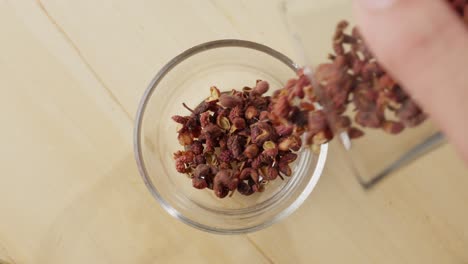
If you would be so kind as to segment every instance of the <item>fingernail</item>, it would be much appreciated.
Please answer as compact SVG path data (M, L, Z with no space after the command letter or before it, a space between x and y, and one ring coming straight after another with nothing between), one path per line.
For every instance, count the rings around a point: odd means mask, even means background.
M388 8L393 5L396 1L397 0L357 0L358 3L365 8L370 9L384 9Z

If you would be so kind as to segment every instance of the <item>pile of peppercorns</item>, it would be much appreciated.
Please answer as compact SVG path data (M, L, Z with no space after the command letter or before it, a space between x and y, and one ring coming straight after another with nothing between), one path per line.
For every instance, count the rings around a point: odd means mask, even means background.
M192 114L189 116L174 116L173 120L183 126L178 132L178 140L185 149L174 153L177 171L189 175L195 188L200 189L208 188L213 190L217 197L223 198L236 190L243 195L250 195L256 192L262 192L269 181L292 175L290 164L296 160L298 151L302 145L301 137L305 136L306 145L315 147L328 142L338 133L347 133L352 140L361 137L365 134L358 126L379 129L391 134L399 134L407 127L416 127L426 120L426 115L402 88L389 76L372 55L356 27L352 29L351 34L345 32L349 22L343 21L337 25L333 40L333 54L329 55L330 63L319 64L313 76L308 76L307 69L299 70L297 78L289 80L283 88L275 91L271 97L263 95L269 90L269 84L265 81L257 81L254 88L245 87L242 91L233 90L229 93L222 93L215 87L211 87L211 96L193 110L183 104ZM468 26L468 0L448 0L455 10ZM348 109L349 105L353 106L354 125ZM310 79L317 81L312 86Z
M288 176L292 174L290 165L298 156L292 151L298 151L301 147L301 139L293 135L293 130L274 126L270 119L271 98L263 95L270 89L267 81L257 81L254 88L245 87L242 91L233 90L229 93L222 93L215 87L211 87L211 96L193 110L185 106L191 112L191 116L174 116L172 119L183 126L178 132L179 143L186 148L173 154L178 172L188 174L192 179L193 186L198 189L208 188L214 190L217 197L224 198L231 191L235 190L244 195L250 195L256 192L261 192L268 181L274 180L278 177Z

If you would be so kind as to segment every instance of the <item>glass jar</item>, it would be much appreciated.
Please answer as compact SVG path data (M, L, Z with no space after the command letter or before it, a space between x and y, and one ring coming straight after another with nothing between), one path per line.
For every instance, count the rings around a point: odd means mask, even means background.
M134 138L135 154L140 173L151 194L169 214L185 223L202 230L216 233L227 234L245 233L265 228L290 214L300 206L313 190L322 173L327 155L328 144L323 145L316 153L305 148L299 152L299 157L292 167L293 175L284 180L278 179L269 183L263 192L246 197L238 194L222 199L217 198L211 190L198 190L193 187L190 179L176 171L173 153L182 148L177 141L177 125L170 117L174 115L189 115L188 111L182 107L182 103L194 107L207 98L210 86L216 86L222 91L229 91L234 88L241 90L244 86L253 86L258 78L270 82L270 92L283 86L288 79L294 77L298 66L286 56L264 45L242 40L219 40L198 45L177 56L163 67L150 84L142 98L136 119Z
M365 189L370 188L392 172L414 160L435 148L444 142L443 136L429 120L414 128L407 128L399 135L389 135L381 129L365 129L359 126L365 133L365 137L351 141L346 133L342 133L333 141L330 155L335 159L341 159L346 162L349 169L346 173L354 174ZM333 52L332 46L333 38L337 24L344 19L350 23L347 32L351 35L351 30L355 25L354 19L352 15L352 1L346 0L287 0L282 2L281 10L290 34L291 39L297 53L297 63L311 72L320 64L330 61L327 56ZM353 110L348 108L347 113L350 117L354 116Z

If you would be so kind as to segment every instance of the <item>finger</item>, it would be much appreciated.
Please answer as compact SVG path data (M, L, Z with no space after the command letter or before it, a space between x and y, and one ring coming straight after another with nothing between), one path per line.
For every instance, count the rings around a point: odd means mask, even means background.
M359 26L367 42L379 61L404 87L424 109L442 128L450 139L458 146L464 157L468 162L468 142L465 138L468 128L468 76L467 72L468 54L468 31L463 22L449 7L444 0L357 0L355 4L355 12Z

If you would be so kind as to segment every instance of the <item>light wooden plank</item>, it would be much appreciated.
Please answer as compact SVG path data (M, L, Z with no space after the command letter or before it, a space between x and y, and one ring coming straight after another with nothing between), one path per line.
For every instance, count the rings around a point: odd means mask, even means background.
M465 210L468 194L465 189L468 184L468 170L449 146L445 146L392 176L370 192L364 192L341 161L331 158L326 171L312 195L296 213L285 221L269 229L251 235L252 239L276 263L465 263L468 259L466 248L468 244L468 215Z
M241 261L253 261L260 263L269 263L266 259L250 245L245 236L233 236L229 237L209 234L196 230L182 223L175 220L160 208L146 190L139 179L135 177L135 164L132 156L127 156L119 162L96 184L90 188L66 208L61 213L54 221L46 235L42 237L40 253L35 263L184 263L188 262L197 263L217 263L221 260L225 263L237 263Z
M224 237L206 234L188 227L167 215L150 196L138 175L132 152L131 135L132 123L128 115L106 90L105 86L87 65L42 11L36 2L14 2L0 1L1 43L4 50L0 55L0 69L3 73L0 79L2 135L0 190L2 197L0 204L0 236L2 248L0 258L18 263L214 263L221 259L228 263L253 260L262 263L269 263L249 242L245 236Z
M91 0L77 1L39 0L45 11L69 37L92 67L103 79L129 113L134 114L138 101L149 82L161 67L179 53L195 45L216 39L231 38L247 39L267 44L289 55L293 53L285 34L285 28L279 15L278 4L267 1L253 1L255 6L264 5L262 12L272 17L273 24L260 17L259 11L249 9L250 4L237 1L192 1L188 0L166 1L134 1L130 4L125 0L109 0L96 2Z
M130 149L130 144L125 141L122 136L125 132L118 124L122 119L117 112L111 115L102 112L95 102L104 97L91 97L80 89L80 81L68 71L30 33L17 17L8 2L2 1L0 11L2 30L1 41L3 51L0 56L0 68L3 74L0 81L1 93L0 102L2 110L0 116L4 128L2 132L2 156L0 192L3 198L0 207L2 217L0 233L6 248L14 259L21 263L30 261L40 246L38 240L48 229L52 219L71 201L91 184L99 180L99 175L108 171L114 162ZM101 106L110 107L104 99Z

